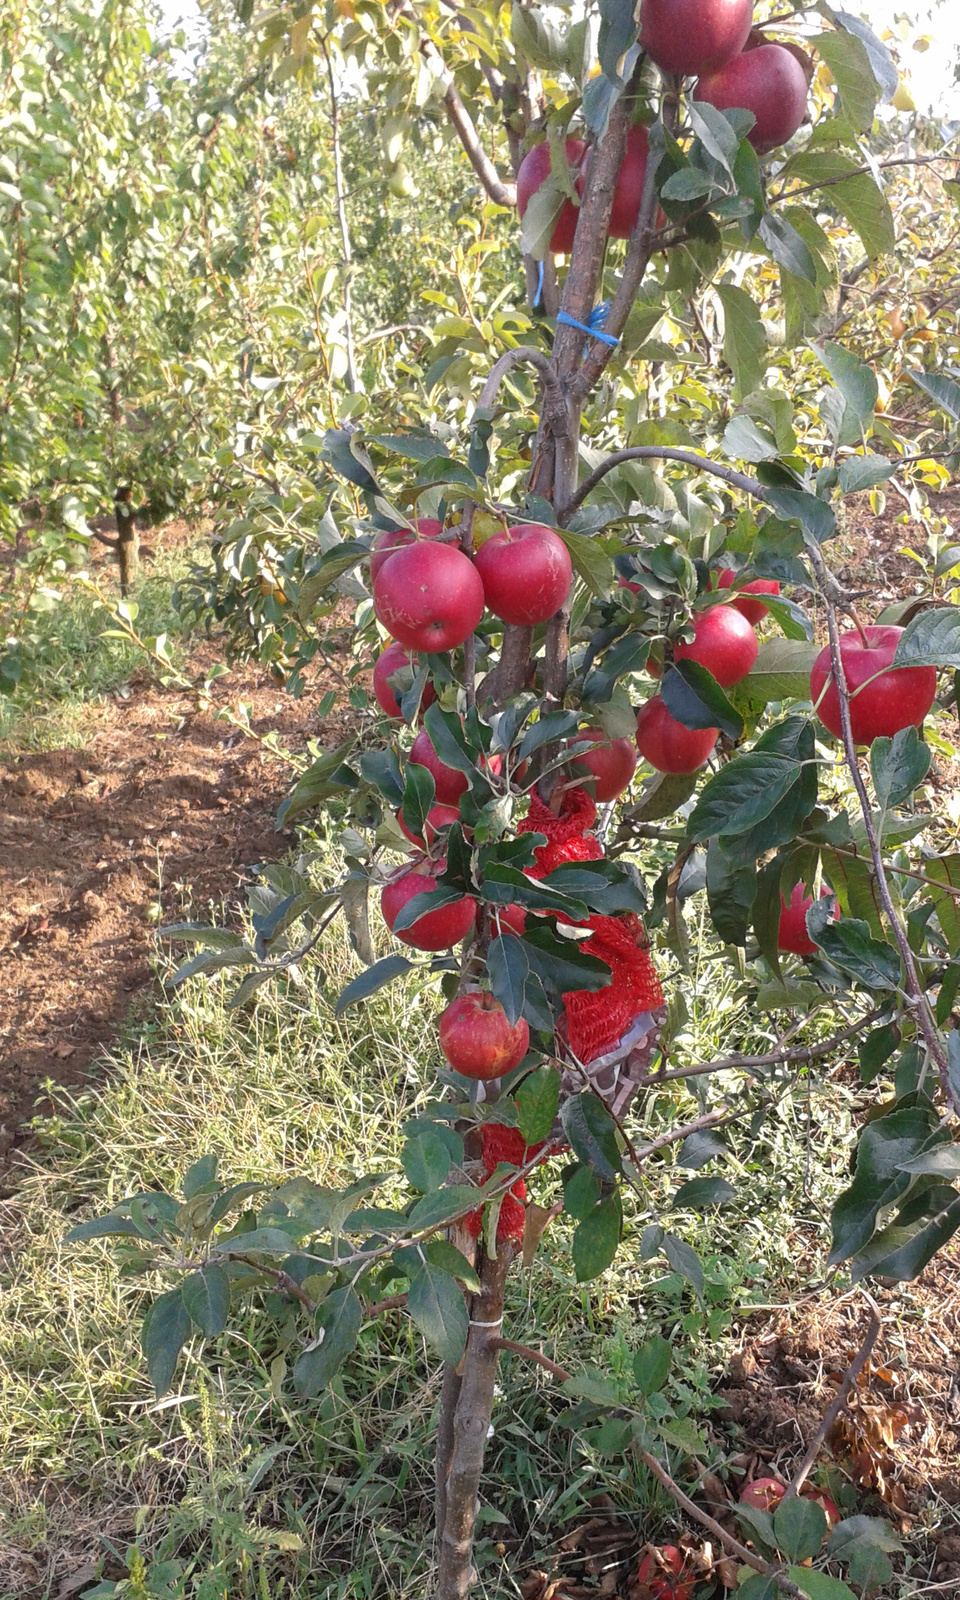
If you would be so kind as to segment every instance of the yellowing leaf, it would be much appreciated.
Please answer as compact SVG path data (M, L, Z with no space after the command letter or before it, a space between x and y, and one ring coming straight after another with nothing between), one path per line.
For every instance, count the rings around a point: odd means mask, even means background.
M892 99L892 104L895 109L901 112L912 112L917 110L916 105L906 81L901 77L898 87Z

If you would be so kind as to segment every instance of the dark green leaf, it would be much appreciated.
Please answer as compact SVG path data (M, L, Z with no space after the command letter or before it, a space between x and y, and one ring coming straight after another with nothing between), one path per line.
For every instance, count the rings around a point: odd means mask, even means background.
M361 754L358 761L359 768L364 779L379 790L390 807L396 809L402 804L404 793L404 782L396 756L392 750L368 750Z
M463 1356L468 1332L468 1315L462 1291L451 1274L427 1261L411 1281L407 1301L407 1311L428 1342L434 1347L445 1362L456 1366Z
M853 1283L868 1275L908 1282L917 1277L960 1228L960 1195L956 1197L930 1221L909 1237L909 1230L896 1226L886 1229L871 1241L864 1255L854 1260L851 1276ZM951 1188L947 1193L956 1194Z
M145 1317L143 1331L143 1349L150 1379L158 1399L170 1389L181 1349L191 1332L191 1319L184 1305L181 1291L178 1287L162 1295L151 1305Z
M831 962L871 989L897 989L901 980L901 963L898 951L891 945L872 938L868 922L844 917L838 922L827 922L825 926L817 928L816 917L819 909L816 904L808 911L807 924L810 935ZM829 915L824 907L823 916Z
M459 1280L470 1293L481 1293L481 1286L479 1276L474 1268L452 1242L446 1239L434 1239L426 1242L421 1247L429 1262Z
M850 1258L866 1245L874 1233L878 1214L905 1193L911 1182L910 1176L902 1170L903 1166L921 1152L929 1137L930 1125L927 1113L915 1108L907 1108L867 1124L859 1137L854 1182L838 1197L831 1214L833 1244L828 1264L832 1266Z
M753 1572L739 1584L736 1593L737 1600L777 1600L781 1591L775 1577L767 1577L762 1574Z
M503 1008L511 1025L515 1025L524 1012L525 992L530 970L529 960L522 940L511 934L504 934L492 940L487 953L487 971L493 994Z
M393 925L393 933L398 934L411 928L421 917L463 900L462 888L439 886L432 889L427 889L413 897L405 903ZM425 883L430 881L427 877L423 877Z
M616 1135L616 1125L602 1101L590 1091L570 1097L564 1104L561 1113L561 1121L569 1142L579 1159L591 1167L604 1182L613 1182L622 1170L622 1162Z
M407 1140L400 1155L405 1174L413 1187L425 1193L440 1188L449 1173L451 1162L451 1152L437 1129L423 1128Z
M744 865L730 859L719 840L713 837L708 843L706 882L708 902L711 918L719 935L727 943L742 947L745 943L757 887L757 873L752 863Z
M752 751L736 758L709 780L700 795L688 822L688 834L693 841L701 841L718 834L734 836L746 832L769 815L797 781L799 773L798 763L790 757L774 753Z
M849 1579L867 1590L889 1582L893 1572L887 1553L899 1552L902 1548L901 1540L889 1523L882 1519L857 1515L842 1520L832 1531L827 1549L828 1557L848 1564Z
M876 798L882 809L903 804L927 775L931 760L930 749L920 740L916 727L910 726L901 730L892 738L881 736L874 740L870 749L870 764Z
M673 1195L671 1203L674 1208L684 1208L702 1210L712 1206L724 1204L736 1197L736 1189L726 1179L705 1177L685 1181Z
M698 1299L702 1300L705 1286L702 1265L696 1252L689 1244L669 1232L664 1235L662 1247L672 1270L683 1278L689 1283Z
M960 668L960 607L950 606L924 611L908 624L898 643L893 662L893 666L930 666Z
M895 1051L900 1041L900 1030L891 1023L872 1030L858 1045L858 1056L861 1080L866 1085L872 1083L885 1063Z
M548 1137L556 1119L559 1107L560 1075L554 1066L542 1066L526 1078L516 1093L519 1129L528 1145L538 1143Z
M368 998L397 977L413 969L415 964L398 954L382 958L363 971L342 990L336 1002L334 1014L338 1017L350 1006Z
M363 1307L352 1287L347 1286L330 1293L321 1304L317 1317L316 1342L302 1351L293 1368L293 1381L298 1394L305 1398L311 1398L326 1388L348 1354L354 1349L363 1321Z
M192 1320L207 1337L221 1333L226 1326L230 1302L230 1281L222 1266L216 1263L208 1263L205 1267L188 1275L181 1285L183 1303Z
M622 1223L622 1210L619 1194L617 1190L601 1198L595 1207L577 1225L572 1238L572 1252L576 1281L584 1282L595 1278L609 1266L615 1257L619 1242Z
M184 1177L183 1186L184 1199L189 1200L216 1179L218 1157L211 1152L202 1157L189 1168Z
M821 1506L812 1500L798 1494L783 1499L774 1512L774 1530L777 1546L788 1559L794 1561L803 1561L818 1554L827 1532L827 1518Z
M600 1200L600 1182L592 1168L588 1166L580 1166L564 1180L564 1209L566 1214L579 1221L591 1213Z
M672 1350L669 1342L658 1334L646 1341L633 1357L633 1371L638 1386L645 1395L653 1394L662 1389L669 1375L672 1363Z
M699 663L691 660L682 660L670 666L663 676L660 693L669 713L685 727L696 730L716 727L734 740L740 739L744 730L743 720L711 673Z
M927 393L944 412L955 422L960 422L960 385L952 379L937 373L929 373L909 368L909 375L917 386Z
M607 79L613 82L619 82L619 67L621 59L634 43L638 33L636 10L633 0L599 0L600 23L597 46L599 62Z
M278 830L298 815L313 808L332 793L341 792L347 785L334 778L354 743L350 739L336 749L321 756L302 774L291 793L280 806L277 816L277 826Z
M429 769L418 763L408 762L405 771L405 784L401 808L402 821L415 838L423 838L425 820L436 799L435 779Z
M818 1569L804 1566L792 1566L787 1569L789 1577L809 1600L856 1600L852 1590L838 1579Z
M545 743L558 742L566 738L576 731L580 718L576 711L561 711L546 714L532 725L525 734L516 757L517 765L532 754Z
M839 466L839 482L842 493L848 495L866 490L888 480L897 469L897 464L875 455L867 453L854 455L845 459Z

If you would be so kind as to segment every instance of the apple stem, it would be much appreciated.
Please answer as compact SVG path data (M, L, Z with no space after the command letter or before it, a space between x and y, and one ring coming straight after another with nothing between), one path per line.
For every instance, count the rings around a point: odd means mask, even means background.
M863 648L866 650L877 648L868 639L863 625L854 607L851 605L848 609L848 613L859 635Z

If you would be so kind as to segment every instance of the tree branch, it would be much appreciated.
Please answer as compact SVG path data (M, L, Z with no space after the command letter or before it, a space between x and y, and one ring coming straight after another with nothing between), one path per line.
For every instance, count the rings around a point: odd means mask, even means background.
M512 209L516 204L516 185L502 180L482 145L477 130L449 72L445 72L445 85L444 102L449 118L455 129L474 170L491 199L497 204Z
M570 499L558 511L559 520L564 523L608 473L626 461L650 459L674 460L696 468L719 478L732 487L760 498L765 498L764 486L757 479L689 450L662 446L636 446L613 453L584 479Z
M501 382L508 372L517 365L527 363L535 368L545 391L553 392L559 390L559 378L555 363L541 351L531 346L518 346L501 355L491 369L478 400L478 408L487 409L493 406Z
M848 1367L836 1396L826 1412L784 1497L788 1499L798 1493L817 1459L820 1449L841 1412L845 1407L849 1396L874 1347L882 1325L879 1309L870 1295L862 1291L870 1309L870 1325L858 1352Z
M724 1070L741 1070L749 1072L751 1068L780 1064L797 1064L831 1054L841 1044L874 1024L887 1008L878 1007L860 1018L850 1026L817 1045L806 1047L790 1047L758 1056L735 1055L709 1062L659 1073L653 1073L640 1080L641 1086L654 1087L661 1083L709 1074Z

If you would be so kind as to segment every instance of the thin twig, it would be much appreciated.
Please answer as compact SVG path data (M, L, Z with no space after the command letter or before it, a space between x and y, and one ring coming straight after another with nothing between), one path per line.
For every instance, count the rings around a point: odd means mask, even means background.
M735 488L760 498L765 498L764 486L757 479L711 460L695 452L677 448L656 446L637 446L614 452L583 480L568 502L562 505L558 514L561 522L565 521L582 503L608 472L629 460L657 459L674 460L714 475Z
M731 1056L710 1062L660 1073L652 1073L640 1080L641 1086L652 1087L674 1080L705 1075L724 1070L743 1070L749 1072L752 1068L782 1064L797 1064L831 1054L838 1046L874 1023L887 1008L878 1007L863 1016L847 1028L816 1045L790 1047L756 1056Z
M817 1459L820 1449L843 1409L874 1347L882 1325L879 1309L870 1295L863 1292L870 1310L870 1325L858 1352L848 1367L836 1396L827 1410L784 1497L786 1499L797 1494Z
M493 406L502 378L517 364L530 364L535 368L545 390L556 390L559 382L556 368L552 360L542 352L531 346L518 346L502 354L492 367L479 398L478 406L484 410Z

